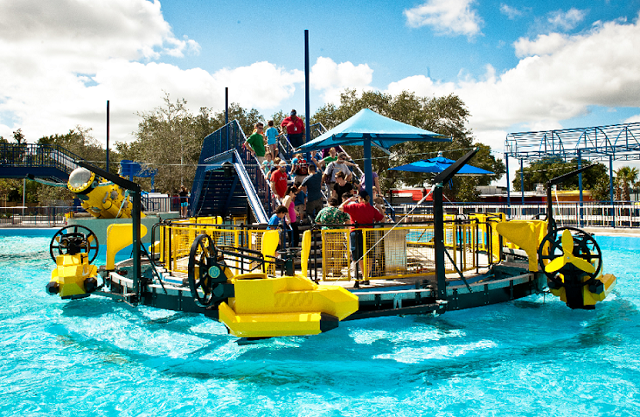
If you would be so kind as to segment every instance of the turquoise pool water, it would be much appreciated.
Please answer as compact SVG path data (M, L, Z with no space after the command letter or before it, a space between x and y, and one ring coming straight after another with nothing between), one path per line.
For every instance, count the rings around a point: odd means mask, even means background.
M572 311L554 297L533 296L513 302L431 317L410 316L372 319L343 323L338 329L318 336L274 339L240 346L221 325L197 315L167 312L143 307L135 309L98 297L68 303L44 292L53 265L48 252L50 230L26 236L0 234L0 415L48 416L52 415L193 416L218 415L257 416L352 416L375 415L420 416L552 416L640 415L640 349L639 282L640 238L597 237L605 258L605 270L618 276L617 290L594 311Z

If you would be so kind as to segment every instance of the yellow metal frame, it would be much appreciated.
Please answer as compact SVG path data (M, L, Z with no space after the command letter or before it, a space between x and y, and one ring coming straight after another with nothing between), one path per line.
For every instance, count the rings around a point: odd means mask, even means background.
M363 263L366 267L361 280L378 279L395 279L435 273L434 224L420 225L401 225L394 228L390 227L363 228ZM263 229L231 228L218 226L223 223L220 218L192 218L160 226L160 238L157 244L160 252L160 260L170 272L187 273L188 258L192 243L199 234L205 233L212 237L215 244L238 247L242 241L245 247L264 253L263 236L270 231ZM471 215L466 222L454 221L456 216L448 215L444 225L444 244L453 261L445 260L446 273L463 272L487 266L499 259L499 238L494 225L502 221L502 213L498 215L490 214ZM354 279L355 268L351 258L351 228L321 230L322 250L322 281L350 281ZM227 259L228 266L240 269L239 259ZM267 265L267 275L276 276L275 265ZM480 260L478 253L483 253L487 257ZM373 245L384 236L383 240L375 246Z

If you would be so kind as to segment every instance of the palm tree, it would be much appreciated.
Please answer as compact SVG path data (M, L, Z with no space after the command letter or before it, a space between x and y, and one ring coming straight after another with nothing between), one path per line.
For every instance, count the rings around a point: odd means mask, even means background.
M634 184L638 177L638 168L632 168L625 166L620 168L616 172L615 184L616 188L616 199L623 201L630 201L630 184Z

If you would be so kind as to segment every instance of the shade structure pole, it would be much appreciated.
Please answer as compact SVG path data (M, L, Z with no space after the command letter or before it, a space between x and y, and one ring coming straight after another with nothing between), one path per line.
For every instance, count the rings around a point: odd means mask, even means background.
M364 141L364 157L365 179L365 187L366 191L370 197L370 204L374 205L372 189L373 188L372 159L372 150L371 138L368 134Z
M524 186L524 176L523 163L523 159L520 159L520 170L521 190L521 203L523 207L525 203ZM522 213L520 214L524 214L524 208L522 208Z
M578 223L579 227L583 227L583 190L582 173L581 171L578 175L579 189L579 221ZM579 169L582 167L581 152L582 151L578 150L577 158L578 168Z
M508 155L506 152L505 154L506 175L506 179L507 183L506 185L507 189L507 204L510 210L511 205L510 194L510 187L509 166L509 162Z
M446 299L446 282L445 259L444 234L444 221L443 217L444 213L443 206L443 195L442 184L436 184L432 196L433 202L434 224L435 273L437 282L438 299Z
M309 132L310 124L310 76L309 53L309 30L304 30L305 38L305 137L304 139L305 143L310 142L310 130Z
M612 212L612 216L611 227L615 228L615 206L614 202L613 169L613 159L612 155L609 155L609 176L610 196L611 208Z
M225 87L225 115L226 137L226 146L225 150L229 150L230 148L229 131L229 125L228 127L229 119L229 108L228 87Z
M107 100L106 111L106 166L106 171L109 172L110 168L110 105L109 100Z

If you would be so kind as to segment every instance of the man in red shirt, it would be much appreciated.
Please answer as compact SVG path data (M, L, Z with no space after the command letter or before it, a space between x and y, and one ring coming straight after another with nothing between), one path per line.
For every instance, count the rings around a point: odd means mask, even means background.
M297 113L295 109L293 109L290 114L290 116L284 119L281 124L282 127L286 127L286 131L288 139L292 146L296 149L303 144L303 135L305 130L304 123L301 118L297 118Z
M286 190L288 185L287 181L288 177L286 170L286 161L281 161L277 170L273 171L271 175L270 181L270 185L273 192L275 194L281 199L285 197Z
M368 276L364 268L363 261L363 238L362 231L358 229L358 225L368 225L364 227L371 227L373 223L382 221L384 218L383 214L381 213L369 203L370 197L366 191L360 191L358 197L353 197L343 202L338 208L349 215L354 226L351 233L351 249L353 261L359 261L360 270L363 271L363 276ZM371 271L372 260L369 256L367 268ZM357 280L355 285L358 286ZM364 283L368 283L366 280Z

